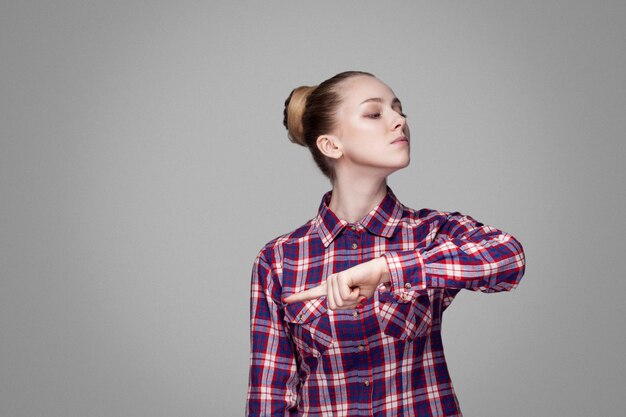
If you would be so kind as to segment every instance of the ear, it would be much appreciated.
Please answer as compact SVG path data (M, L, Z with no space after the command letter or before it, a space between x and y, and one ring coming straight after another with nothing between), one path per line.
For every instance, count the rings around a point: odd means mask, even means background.
M342 150L341 145L336 137L332 135L320 135L317 139L316 144L321 153L327 157L333 159L339 159L343 154Z

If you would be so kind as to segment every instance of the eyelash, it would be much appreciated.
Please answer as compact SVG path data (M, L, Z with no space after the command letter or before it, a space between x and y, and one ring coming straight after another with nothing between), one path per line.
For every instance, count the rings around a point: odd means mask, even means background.
M375 112L377 113L368 114L366 117L373 119L376 119L380 118L381 114L380 112ZM402 112L398 112L402 117L407 118L407 116L406 114Z

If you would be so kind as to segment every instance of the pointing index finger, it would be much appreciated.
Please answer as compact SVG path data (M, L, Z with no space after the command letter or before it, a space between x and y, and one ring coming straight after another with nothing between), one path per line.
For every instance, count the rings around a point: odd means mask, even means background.
M285 303L290 304L297 302L306 301L322 297L327 295L327 288L326 281L318 286L291 295L287 297L283 300Z

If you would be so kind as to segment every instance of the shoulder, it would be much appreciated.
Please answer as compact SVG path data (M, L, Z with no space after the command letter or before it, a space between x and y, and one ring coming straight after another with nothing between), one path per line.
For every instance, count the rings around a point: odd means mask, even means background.
M455 213L428 208L423 208L418 210L402 205L403 210L400 222L401 225L407 227L415 227L427 224L436 224L444 222L453 214L459 214Z
M424 208L417 210L403 206L403 213L398 225L402 229L412 229L417 232L432 233L441 230L458 230L465 229L467 230L484 226L484 224L471 216L457 211L445 211L428 208Z
M294 230L280 235L271 240L264 245L259 252L257 259L262 259L269 264L271 264L280 260L285 247L296 244L296 245L311 239L318 238L315 225L315 217Z
M406 229L414 229L415 232L430 233L443 233L451 235L457 235L461 233L468 233L477 230L484 232L500 232L495 227L488 226L469 215L456 211L446 211L427 208L416 210L409 208L405 208L405 214L400 222L400 226Z

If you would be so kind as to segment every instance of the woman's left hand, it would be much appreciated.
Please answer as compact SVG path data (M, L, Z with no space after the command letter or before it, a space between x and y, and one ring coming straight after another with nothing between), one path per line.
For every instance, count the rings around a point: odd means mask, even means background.
M318 286L286 297L283 301L288 304L315 299L323 296L327 297L328 308L332 310L353 308L367 299L372 297L378 286L383 283L389 282L390 278L389 270L386 261L384 257L379 257L364 263L360 264L338 273L329 275L325 282Z

